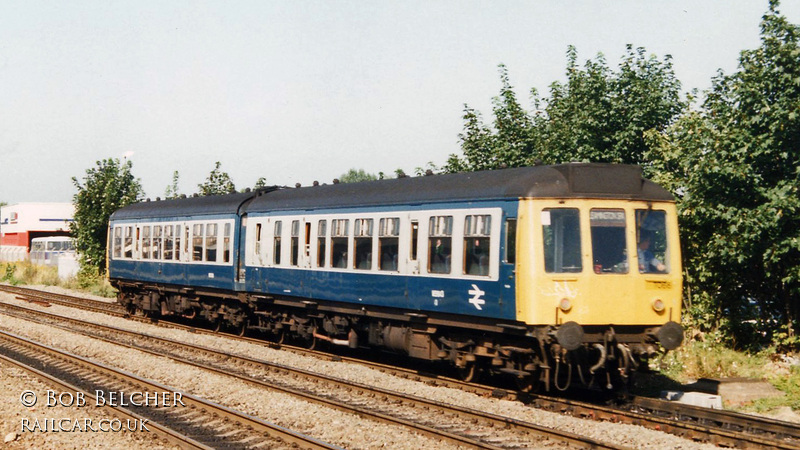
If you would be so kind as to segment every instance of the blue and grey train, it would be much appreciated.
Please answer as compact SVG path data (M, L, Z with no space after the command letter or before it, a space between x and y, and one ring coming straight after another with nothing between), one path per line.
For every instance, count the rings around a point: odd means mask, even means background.
M509 374L525 389L564 389L571 384L623 385L637 365L656 353L678 347L684 337L680 323L682 284L676 210L672 194L645 178L637 166L577 163L294 188L269 188L246 193L137 203L117 210L110 219L108 269L111 282L119 290L118 301L132 313L192 318L243 332L257 329L279 340L290 337L311 346L320 343L391 350L417 359L449 361L466 380L480 373Z

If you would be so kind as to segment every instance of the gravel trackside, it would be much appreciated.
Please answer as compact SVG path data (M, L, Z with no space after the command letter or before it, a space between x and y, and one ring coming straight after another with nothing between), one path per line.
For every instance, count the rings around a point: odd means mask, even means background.
M0 315L0 328L51 344L77 354L150 378L167 385L219 403L346 448L391 448L395 449L448 448L446 444L413 434L406 429L369 422L354 416L307 403L282 394L267 392L249 385L173 362L169 359L147 355L67 332ZM17 300L12 295L0 293L0 301L18 304L80 319L210 347L229 353L240 354L393 390L559 429L628 447L646 449L713 449L713 445L702 444L639 426L589 421L540 410L512 401L481 397L454 389L430 386L423 383L400 378L352 363L327 361L221 337L194 334L186 331L161 327L55 305L47 308ZM6 388L3 393L2 406L14 400L19 404L19 388ZM0 431L7 432L6 424Z

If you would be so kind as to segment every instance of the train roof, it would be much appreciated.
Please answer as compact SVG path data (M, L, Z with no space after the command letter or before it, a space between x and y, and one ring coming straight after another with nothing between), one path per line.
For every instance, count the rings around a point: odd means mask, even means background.
M253 191L248 193L237 193L224 195L192 197L177 199L139 202L119 209L111 215L111 220L122 220L127 219L150 218L183 217L203 215L214 215L237 214L241 206L256 195Z
M230 214L288 210L317 209L366 206L385 206L441 202L478 201L523 198L613 198L652 201L674 201L673 196L666 190L643 177L639 166L591 163L572 163L552 166L540 166L381 180L356 183L345 183L298 188L290 188L215 196L194 197L182 199L142 202L121 208L112 215L112 220Z
M474 201L523 198L615 198L654 201L674 201L673 196L666 190L643 177L639 166L592 163L527 167L487 171L415 177L278 190L257 197L244 208L248 213L265 211L413 204L455 201Z

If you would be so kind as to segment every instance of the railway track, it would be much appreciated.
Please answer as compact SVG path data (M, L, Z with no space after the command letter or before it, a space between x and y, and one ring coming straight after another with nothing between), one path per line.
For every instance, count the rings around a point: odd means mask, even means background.
M554 397L522 394L512 391L463 382L434 375L430 377L415 371L359 360L354 361L394 374L436 385L445 385L488 396L515 398L519 395L536 407L584 418L635 424L671 433L694 440L714 443L722 446L800 449L800 428L795 424L728 411L714 410L641 397L622 407L609 407ZM273 347L290 348L283 345L270 344L265 341L231 335L226 335L233 339L242 339L259 344ZM41 301L49 301L37 296L38 290L15 290L17 294ZM208 330L203 330L169 322L169 327L186 328L198 333L221 334ZM55 301L70 306L70 296L59 296ZM311 351L327 359L348 359L328 354ZM309 354L308 350L291 347L292 351ZM137 320L148 321L142 317ZM1 291L7 286L0 286Z
M0 354L5 362L15 365L68 393L76 398L84 398L87 404L113 407L115 415L122 415L128 422L135 421L138 431L144 432L153 430L167 440L184 448L208 449L213 448L280 448L335 449L339 448L237 411L145 379L7 332L0 331ZM112 394L132 393L127 402L129 406L121 407L123 395Z
M625 448L581 436L479 411L471 410L362 384L334 378L253 358L223 353L210 348L125 330L7 304L0 304L5 313L35 320L53 327L59 327L111 343L159 356L165 356L179 362L263 388L284 393L334 409L358 415L376 421L409 428L418 433L469 448L505 449L526 448L533 444L549 440L586 448Z

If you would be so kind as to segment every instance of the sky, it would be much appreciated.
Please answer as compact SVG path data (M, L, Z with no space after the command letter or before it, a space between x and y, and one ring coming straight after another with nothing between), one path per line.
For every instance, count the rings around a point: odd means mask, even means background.
M81 180L96 161L111 158L130 160L148 198L163 197L175 170L180 174L179 192L192 195L219 161L239 189L254 185L259 178L278 185L329 183L352 168L390 174L400 168L411 175L416 167L445 164L449 154L458 153L464 105L480 110L486 122L491 120L491 101L501 88L498 65L505 64L519 101L530 111L530 89L546 97L550 83L564 80L567 46L575 45L580 64L602 52L611 68L616 70L628 43L660 58L672 54L675 73L685 91L709 89L716 71L735 72L740 51L759 47L759 21L768 8L767 0L612 1L590 0L542 1L265 1L141 1L137 2L0 0L0 202L69 202L77 191L71 177ZM800 0L783 0L779 11L795 24L800 23Z

